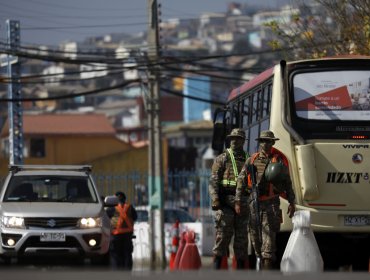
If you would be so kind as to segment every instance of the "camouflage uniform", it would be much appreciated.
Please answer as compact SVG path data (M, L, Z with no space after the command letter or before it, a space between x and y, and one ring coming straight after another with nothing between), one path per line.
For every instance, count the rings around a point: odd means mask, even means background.
M234 235L234 253L237 261L247 260L248 254L248 240L247 236L248 232L248 199L247 195L241 197L240 200L244 210L238 215L234 211L235 199L235 193L237 176L235 176L231 157L228 151L225 151L214 160L212 168L212 172L210 180L209 192L213 206L218 201L220 206L214 213L216 235L215 244L213 250L215 257L220 257L228 255L228 248L233 235ZM242 148L235 150L228 149L233 153L238 174L246 161L247 155ZM234 129L229 136L240 134L245 139L244 131L240 129Z
M248 177L247 167L251 164L252 158L256 171L256 182L258 186L259 194L259 219L261 226L262 240L260 239L256 216L257 214L251 200L249 206L250 215L249 222L249 234L257 257L262 258L263 263L268 263L267 267L271 268L276 259L276 234L280 229L280 225L282 218L279 195L285 195L290 204L295 202L295 196L292 187L290 176L285 176L284 180L277 186L273 185L269 182L266 181L263 175L266 167L273 159L280 161L287 165L287 161L285 157L281 152L274 148L272 148L272 154L267 154L262 151L253 155L247 159L245 165L239 175L237 185L236 200L245 191L250 192L251 188L250 180Z

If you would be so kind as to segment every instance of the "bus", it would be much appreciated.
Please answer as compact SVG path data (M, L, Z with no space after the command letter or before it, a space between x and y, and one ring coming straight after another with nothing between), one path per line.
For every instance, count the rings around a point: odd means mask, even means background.
M335 270L345 266L350 267L354 270L369 270L370 234L370 93L370 56L349 56L333 57L288 62L284 60L261 73L251 80L230 92L226 106L215 110L212 148L219 153L227 146L226 135L234 128L242 128L248 137L243 148L251 154L259 150L256 139L262 130L271 130L280 139L274 146L286 155L289 162L289 170L296 196L297 210L310 210L311 225L323 259L325 270ZM291 219L287 215L288 201L280 197L283 219L280 232L277 237L277 256L280 263L288 239L293 227Z

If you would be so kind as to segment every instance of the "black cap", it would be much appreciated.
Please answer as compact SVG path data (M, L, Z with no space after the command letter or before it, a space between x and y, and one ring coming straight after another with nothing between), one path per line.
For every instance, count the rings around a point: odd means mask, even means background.
M126 196L124 192L120 191L118 191L114 194L121 200L126 200Z

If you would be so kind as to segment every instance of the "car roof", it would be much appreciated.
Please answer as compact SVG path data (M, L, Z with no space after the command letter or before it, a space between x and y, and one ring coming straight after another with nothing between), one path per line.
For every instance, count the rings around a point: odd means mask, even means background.
M77 176L86 175L91 173L91 165L11 165L9 168L10 174L14 176L18 174L27 175L64 175Z
M25 171L20 171L16 173L13 174L13 176L17 176L34 175L51 175L70 176L88 176L85 172L81 171L53 170L23 170Z

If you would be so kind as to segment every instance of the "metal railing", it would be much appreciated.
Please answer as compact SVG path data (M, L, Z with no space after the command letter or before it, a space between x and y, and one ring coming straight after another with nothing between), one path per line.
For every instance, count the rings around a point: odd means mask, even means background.
M211 216L210 203L208 192L208 184L210 173L209 169L202 170L179 170L169 171L164 175L163 182L165 207L177 207L185 209L196 218L203 216ZM120 190L124 192L130 202L137 206L142 205L148 205L149 201L148 190L148 172L143 172L135 171L131 172L116 174L104 174L96 173L93 175L100 195L111 195Z

